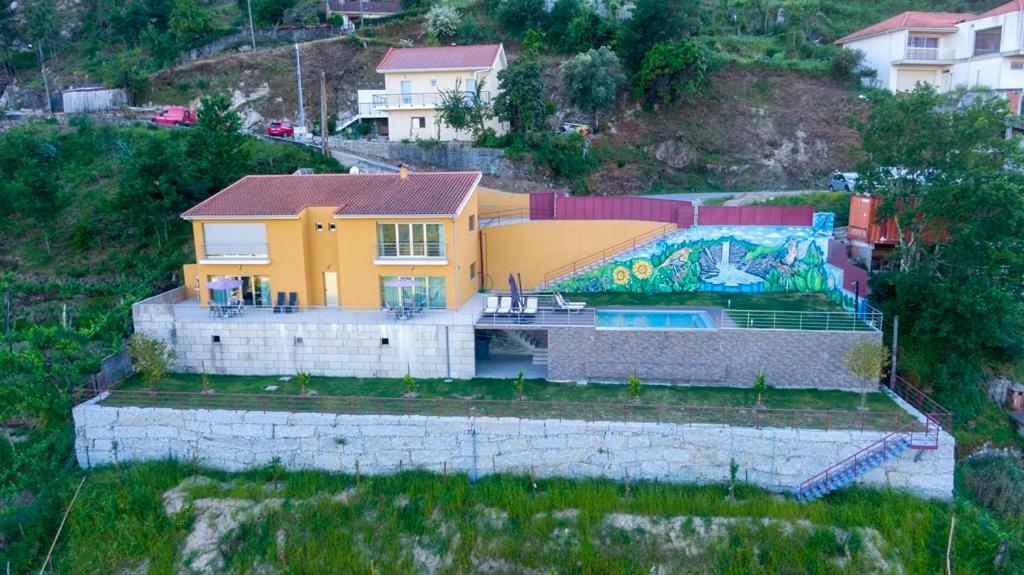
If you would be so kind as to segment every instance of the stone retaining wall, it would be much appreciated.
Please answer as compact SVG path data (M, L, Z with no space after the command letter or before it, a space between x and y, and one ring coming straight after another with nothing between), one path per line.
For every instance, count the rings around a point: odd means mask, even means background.
M758 370L765 372L766 384L773 387L860 390L863 383L844 368L843 359L851 344L859 338L881 339L881 334L876 332L843 332L743 329L645 330L604 330L587 327L552 327L549 331L549 379L559 381L581 380L623 382L635 373L644 382L675 383L712 385L752 386Z
M516 178L533 176L532 166L527 162L513 162L506 158L503 150L490 148L476 148L465 142L440 142L429 148L413 143L359 140L340 140L331 143L336 149L358 155L367 155L398 163L405 163L430 166L453 171L479 171L487 175Z
M738 479L772 489L791 490L811 476L882 437L882 432L835 431L670 424L412 416L377 416L221 410L178 410L162 408L108 407L98 404L102 397L74 408L77 459L83 468L122 462L168 458L191 460L222 470L237 471L279 460L288 469L315 469L351 473L384 474L411 468L479 474L535 472L539 476L622 478L704 483L727 481L732 460L739 466ZM862 483L906 489L923 496L949 498L953 490L954 440L943 432L937 451L907 452L860 478Z

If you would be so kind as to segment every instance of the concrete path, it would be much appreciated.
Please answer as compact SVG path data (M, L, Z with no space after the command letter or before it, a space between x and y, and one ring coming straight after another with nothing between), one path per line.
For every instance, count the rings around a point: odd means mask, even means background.
M731 198L723 205L732 206L738 206L747 205L771 198L785 196L794 196L817 192L823 190L811 189L809 190L787 190L783 191L767 190L761 191L739 192L678 193L664 194L656 194L645 196L655 198L685 200L690 201L697 206L702 205L705 200L716 198Z

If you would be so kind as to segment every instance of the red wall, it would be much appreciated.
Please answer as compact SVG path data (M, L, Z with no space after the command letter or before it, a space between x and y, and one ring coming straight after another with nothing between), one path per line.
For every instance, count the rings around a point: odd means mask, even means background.
M843 270L843 288L851 293L855 293L854 288L855 282L859 281L859 297L866 298L868 294L868 276L865 270L849 263L846 252L846 246L841 242L833 239L829 239L828 248L828 255L827 262Z
M782 207L766 206L743 206L739 207L725 206L703 206L698 209L698 225L743 225L776 226L812 226L813 220L814 208L809 206L786 206Z
M531 194L531 219L586 220L628 220L662 222L676 224L681 228L692 227L694 219L694 209L692 203L687 201L647 198L631 196L613 197L593 196L571 197L558 192L542 191Z

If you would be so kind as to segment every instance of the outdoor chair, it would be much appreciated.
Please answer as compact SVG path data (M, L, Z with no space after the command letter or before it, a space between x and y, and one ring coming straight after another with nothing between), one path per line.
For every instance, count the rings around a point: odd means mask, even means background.
M495 314L502 315L506 315L511 313L512 305L512 297L500 297L500 304Z
M273 313L281 313L284 311L285 303L285 292L277 292L276 302L273 308Z
M486 304L483 311L484 314L493 314L497 313L499 306L499 297L495 296L488 296L486 299Z
M298 295L297 292L289 292L288 300L288 304L285 309L285 313L295 313L297 310Z
M223 316L223 312L221 306L215 302L211 302L209 307L209 311L210 317L218 318Z
M536 317L539 306L537 297L530 297L526 299L525 307L520 311L520 323L532 323Z
M570 302L565 300L560 293L554 293L554 300L558 308L571 313L578 312L586 306L586 302Z

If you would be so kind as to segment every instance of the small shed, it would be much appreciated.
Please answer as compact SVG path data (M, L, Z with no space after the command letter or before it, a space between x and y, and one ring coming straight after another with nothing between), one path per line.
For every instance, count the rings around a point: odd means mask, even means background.
M104 111L117 109L127 105L127 98L123 89L116 88L112 89L100 86L73 88L63 92L63 111L68 114Z
M1024 412L1024 384L1018 383L1013 383L1007 387L1006 404L1007 408L1012 412Z

